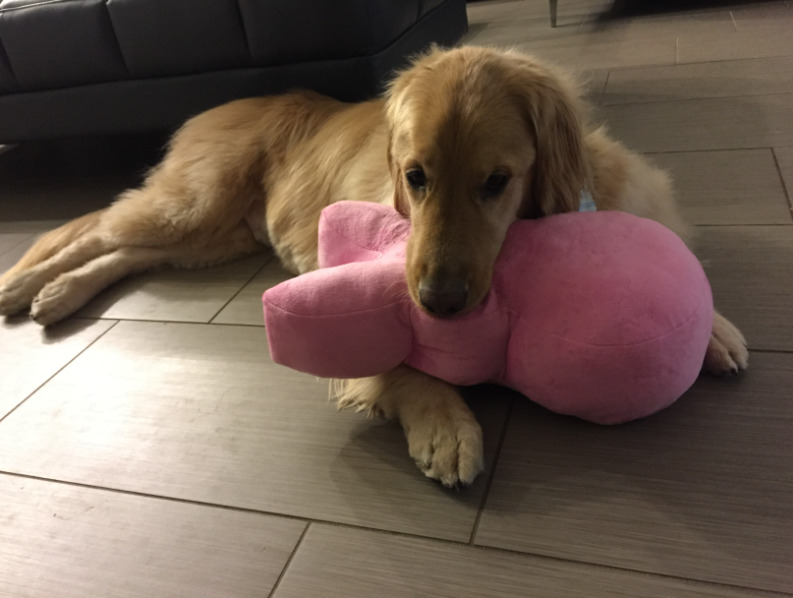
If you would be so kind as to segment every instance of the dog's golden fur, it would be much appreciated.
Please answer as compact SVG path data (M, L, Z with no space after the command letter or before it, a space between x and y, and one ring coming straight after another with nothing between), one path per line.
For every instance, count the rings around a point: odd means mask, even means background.
M410 294L416 303L442 317L476 307L489 289L492 268L508 226L517 219L577 210L582 190L590 192L600 210L623 210L658 220L685 238L688 231L674 204L669 177L607 136L602 128L589 129L577 88L560 73L521 53L469 47L428 52L394 80L384 99L348 105L308 92L232 102L191 119L177 132L162 163L151 172L141 188L125 192L110 207L75 220L43 236L18 263L0 279L0 315L29 309L33 318L46 326L68 316L108 285L129 274L158 265L194 267L230 260L269 244L287 268L298 274L317 267L317 222L323 206L344 199L391 202L413 221L406 268ZM401 420L412 455L425 474L447 485L470 483L482 469L482 438L478 424L454 387L404 366L377 377L339 383L339 404ZM748 357L742 335L718 314L704 367L718 373L745 369Z

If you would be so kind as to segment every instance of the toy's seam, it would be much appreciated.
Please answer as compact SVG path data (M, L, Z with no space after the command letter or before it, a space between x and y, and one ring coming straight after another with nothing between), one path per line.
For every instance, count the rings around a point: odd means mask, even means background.
M674 328L666 331L653 337L636 342L630 343L602 344L587 342L569 338L543 329L537 331L548 336L560 339L569 342L590 347L607 349L610 348L617 348L636 347L644 344L653 342L675 333L680 329L685 327L695 318L699 315L704 300L703 298L689 316Z
M354 311L346 311L333 314L318 314L298 312L284 308L280 304L270 301L265 302L265 309L273 308L287 314L296 316L305 319L327 319L343 317L345 318L356 315L382 311L396 305L398 306L402 301L400 298L395 300L381 304L376 307L372 308Z
M378 258L386 255L385 251L379 249L375 249L368 245L361 244L347 235L342 233L347 231L344 231L333 223L333 220L324 220L324 226L330 228L345 239L345 241L357 248L379 254ZM392 244L399 240L396 235L391 235L386 244Z

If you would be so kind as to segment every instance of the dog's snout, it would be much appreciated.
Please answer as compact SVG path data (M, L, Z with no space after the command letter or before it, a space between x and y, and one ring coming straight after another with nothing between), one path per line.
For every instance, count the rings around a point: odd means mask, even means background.
M453 316L463 310L466 306L468 298L468 285L461 279L450 279L443 281L422 281L419 286L419 298L422 305L429 313L441 317Z

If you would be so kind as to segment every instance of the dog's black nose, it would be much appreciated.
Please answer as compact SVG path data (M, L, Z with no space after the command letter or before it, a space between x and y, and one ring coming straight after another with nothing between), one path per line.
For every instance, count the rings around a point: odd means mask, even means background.
M457 279L450 279L445 281L429 282L422 281L419 286L419 298L422 305L429 313L441 317L453 316L465 308L468 295L468 286L464 281Z

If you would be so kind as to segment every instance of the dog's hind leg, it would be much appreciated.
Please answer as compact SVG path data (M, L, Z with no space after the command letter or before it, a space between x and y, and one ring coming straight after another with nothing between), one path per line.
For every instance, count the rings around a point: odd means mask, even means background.
M171 246L157 247L141 247L129 246L121 247L93 259L77 268L65 271L43 287L32 302L30 314L35 321L43 325L50 325L72 314L105 288L129 275L160 266L194 267L216 264L250 254L261 248L246 225L241 224L238 228L224 235L222 239L211 239L209 243L200 247Z
M62 273L82 265L115 249L104 237L93 232L102 213L89 214L89 221L81 219L71 222L43 236L0 281L0 315L11 315L24 310L29 307L33 299L46 284Z
M51 257L76 239L83 236L96 227L104 210L100 210L82 216L42 235L35 243L13 267L0 276L0 287L4 286L6 282L19 273Z
M158 248L123 247L95 258L77 268L65 271L43 286L32 301L30 308L31 318L43 325L53 324L72 314L103 289L126 276L164 263L168 256L167 252Z

